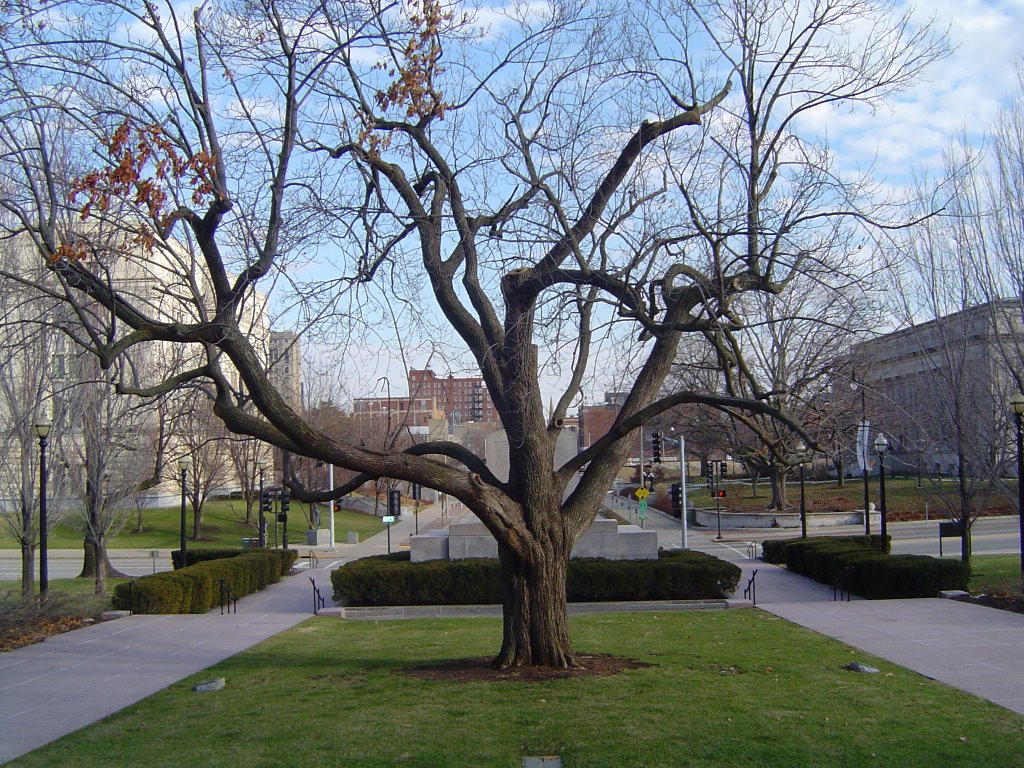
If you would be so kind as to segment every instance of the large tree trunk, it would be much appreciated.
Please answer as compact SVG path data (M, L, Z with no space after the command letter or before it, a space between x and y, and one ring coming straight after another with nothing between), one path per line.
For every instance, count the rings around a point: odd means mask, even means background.
M786 483L787 471L781 467L771 466L768 472L771 485L772 495L772 501L769 509L776 511L785 511L787 508L787 494Z
M126 575L111 566L104 539L98 542L92 540L87 536L83 544L84 555L83 566L78 578L95 578L95 594L101 595L106 594L106 579L110 577L125 579Z
M34 592L35 550L34 545L23 539L21 546L21 564L22 568L21 583L23 596L27 599L33 596Z
M575 666L568 625L566 583L568 552L552 551L542 547L535 548L536 555L531 563L517 557L509 548L498 545L504 578L503 637L501 650L493 663L498 668L520 667L533 665L566 668Z
M841 457L833 458L833 465L837 473L837 479L836 488L845 488L845 462Z

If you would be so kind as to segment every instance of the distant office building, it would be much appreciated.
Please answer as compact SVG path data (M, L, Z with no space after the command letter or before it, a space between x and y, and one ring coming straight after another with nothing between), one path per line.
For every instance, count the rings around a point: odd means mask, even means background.
M431 369L410 369L408 376L408 385L411 398L435 398L439 407L444 413L452 426L466 422L498 422L498 415L482 377L455 377L450 374L446 377L437 377Z
M1024 344L1020 302L998 301L977 306L854 345L851 356L856 378L864 387L866 412L871 425L872 440L881 431L890 440L892 457L887 466L903 466L934 474L951 474L957 471L959 453L968 461L990 465L1005 459L1006 432L1009 426L1009 396L1014 390L1007 360L1018 359Z
M301 346L299 336L293 331L271 331L269 335L268 366L268 373L272 384L294 410L301 411L302 406L301 359Z

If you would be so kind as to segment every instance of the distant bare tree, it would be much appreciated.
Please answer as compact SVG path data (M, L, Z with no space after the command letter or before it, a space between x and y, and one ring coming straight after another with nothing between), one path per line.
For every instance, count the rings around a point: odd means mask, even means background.
M231 440L222 424L211 417L209 400L200 392L186 392L175 408L174 429L179 450L190 462L187 472L186 492L193 511L192 539L199 539L202 535L204 505L215 491L225 490L232 465ZM169 476L180 482L180 474L175 474L176 464L168 468L172 471Z

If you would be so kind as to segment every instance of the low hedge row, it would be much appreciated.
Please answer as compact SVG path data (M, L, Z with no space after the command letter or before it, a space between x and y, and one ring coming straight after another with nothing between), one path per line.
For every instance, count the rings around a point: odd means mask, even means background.
M834 584L842 572L849 567L844 585L850 592L864 597L877 599L900 598L937 597L940 590L965 589L969 578L969 568L960 560L940 559L922 555L892 555L872 548L880 543L878 537L854 537L797 539L784 542L783 553L787 569L826 584Z
M226 548L222 549L190 549L186 550L185 562L182 562L180 549L171 552L173 568L177 570L189 566L205 561L231 558L250 553L268 553L280 560L280 570L281 574L289 572L297 560L299 555L298 551L291 549L259 548L240 549L234 548Z
M872 549L876 551L880 550L882 538L880 534L873 534L869 536L817 537L812 539L794 538L786 539L766 540L762 542L762 557L767 563L782 564L786 563L786 550L789 544L810 541L849 542L865 548ZM891 551L891 537L886 536L885 552Z
M476 604L502 603L501 568L497 559L436 560L416 563L388 557L371 557L351 562L331 573L335 599L349 606ZM698 551L662 553L657 560L628 560L616 561L598 558L570 559L567 577L567 599L571 602L601 602L621 600L716 599L735 591L741 572L737 566Z
M256 550L217 559L202 560L178 570L145 576L130 582L118 584L114 589L113 603L115 608L141 613L153 614L208 613L220 600L220 580L225 580L239 598L277 582L290 569L298 554L293 551Z

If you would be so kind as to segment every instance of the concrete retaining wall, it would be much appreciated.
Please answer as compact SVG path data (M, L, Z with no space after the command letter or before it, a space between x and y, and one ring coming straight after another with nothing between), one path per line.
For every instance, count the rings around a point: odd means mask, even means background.
M444 530L436 530L420 535L412 536L410 540L411 560L415 562L439 559L498 558L497 543L484 525L478 521L454 523ZM609 559L655 559L658 555L657 535L655 531L644 530L634 525L619 525L613 520L596 520L588 530L580 537L572 551L572 557L601 557Z

